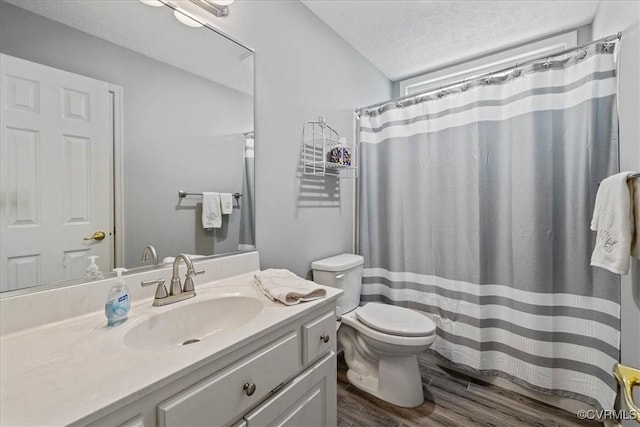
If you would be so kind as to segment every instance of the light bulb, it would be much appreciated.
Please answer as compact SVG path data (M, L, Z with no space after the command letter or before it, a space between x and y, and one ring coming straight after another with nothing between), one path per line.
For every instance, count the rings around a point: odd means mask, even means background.
M164 4L158 0L141 0L139 1L146 5L156 7L160 7L164 6Z
M204 25L183 13L179 12L178 10L174 10L174 14L175 18L183 24L194 28L202 27Z
M212 2L218 5L223 6L227 6L233 3L235 1L233 0L212 0Z

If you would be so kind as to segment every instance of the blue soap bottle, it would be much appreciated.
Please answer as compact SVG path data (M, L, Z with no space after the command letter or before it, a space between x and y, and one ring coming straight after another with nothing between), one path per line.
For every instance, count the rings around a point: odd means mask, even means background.
M123 272L128 270L125 268L115 268L113 271L117 273L116 283L109 291L105 305L105 314L107 318L107 326L116 326L126 321L130 307L130 295L126 283L122 277Z

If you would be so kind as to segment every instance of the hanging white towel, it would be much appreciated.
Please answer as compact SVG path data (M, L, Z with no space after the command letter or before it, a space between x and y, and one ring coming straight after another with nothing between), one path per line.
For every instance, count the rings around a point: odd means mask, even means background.
M629 188L627 182L627 178L632 172L622 172L604 179L600 184L597 192L593 216L591 224L591 229L597 232L595 247L591 259L591 265L603 268L618 274L627 274L630 262L631 246L632 237L634 232L633 213Z
M301 278L290 271L285 269L269 269L255 274L256 283L258 287L264 295L273 300L277 300L287 305L294 305L301 302L314 300L326 296L326 290L322 287L313 282Z
M631 202L633 207L634 223L635 227L631 245L631 254L635 259L640 259L640 177L636 177L628 180L629 189L631 196Z
M221 210L222 214L231 214L233 210L233 195L230 193L220 193L221 206Z
M202 218L203 228L207 229L214 228L220 228L222 224L220 193L210 192L203 192L202 213Z

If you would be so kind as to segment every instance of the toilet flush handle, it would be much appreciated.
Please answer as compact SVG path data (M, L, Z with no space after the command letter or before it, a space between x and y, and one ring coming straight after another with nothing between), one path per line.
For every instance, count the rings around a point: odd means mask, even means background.
M342 273L337 275L334 277L337 279L342 279L344 277L344 273Z

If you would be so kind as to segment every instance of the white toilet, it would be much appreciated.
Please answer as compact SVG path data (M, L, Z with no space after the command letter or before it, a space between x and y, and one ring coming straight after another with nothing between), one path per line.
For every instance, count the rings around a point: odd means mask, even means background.
M345 292L337 301L337 314L342 317L338 332L338 342L344 350L345 360L348 366L347 378L353 385L381 399L402 407L416 407L424 402L422 384L416 355L427 349L435 339L436 326L434 322L422 313L407 308L372 302L359 308L364 259L360 255L344 254L312 262L313 278L316 283L341 289Z

